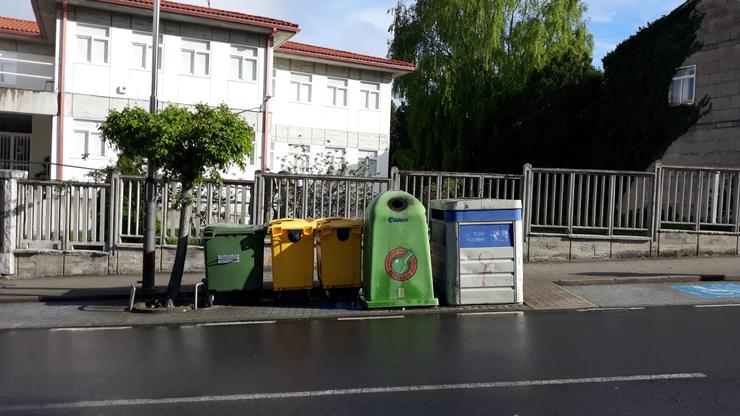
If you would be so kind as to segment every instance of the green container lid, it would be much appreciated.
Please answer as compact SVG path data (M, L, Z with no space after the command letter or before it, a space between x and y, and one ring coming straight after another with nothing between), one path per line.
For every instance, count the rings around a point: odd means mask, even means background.
M266 230L264 226L245 225L235 224L211 224L203 228L203 238L206 239L218 236L232 235L240 235L245 236L252 235L265 237L266 233Z

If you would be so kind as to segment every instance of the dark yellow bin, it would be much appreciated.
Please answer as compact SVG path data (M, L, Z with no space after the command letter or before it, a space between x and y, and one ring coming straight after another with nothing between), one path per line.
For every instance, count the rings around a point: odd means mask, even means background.
M300 219L281 219L271 221L269 225L271 236L273 289L277 291L292 290L308 290L313 288L314 260L314 233L315 223Z
M364 224L364 220L344 218L325 218L316 221L316 234L318 241L318 265L319 279L324 289L341 288L353 288L361 286L361 265L362 235Z

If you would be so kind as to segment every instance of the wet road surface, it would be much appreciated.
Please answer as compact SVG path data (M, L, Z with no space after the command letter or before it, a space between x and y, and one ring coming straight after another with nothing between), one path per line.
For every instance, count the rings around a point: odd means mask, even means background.
M0 414L97 415L166 414L189 415L377 414L606 415L740 414L740 307L697 308L674 307L653 309L460 315L433 315L370 320L333 320L268 322L233 325L45 330L0 330Z

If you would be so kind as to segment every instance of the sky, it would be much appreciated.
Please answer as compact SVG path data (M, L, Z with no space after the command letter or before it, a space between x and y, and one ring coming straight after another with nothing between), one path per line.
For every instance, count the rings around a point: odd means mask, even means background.
M386 56L389 37L388 28L392 20L388 11L396 4L396 0L210 0L212 7L291 21L300 25L302 31L292 40L377 56ZM588 26L594 37L594 65L600 67L603 56L615 48L618 43L636 32L638 28L668 13L685 0L584 0L587 4ZM4 4L2 15L26 19L34 19L29 0L2 0ZM207 0L178 0L182 2L206 6Z

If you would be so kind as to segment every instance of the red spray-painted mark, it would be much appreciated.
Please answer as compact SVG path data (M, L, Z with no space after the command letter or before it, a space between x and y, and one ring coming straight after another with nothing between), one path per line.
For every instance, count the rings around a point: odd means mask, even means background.
M493 265L493 261L485 261L488 259L484 259L481 257L485 254L491 254L489 253L480 253L478 256L478 260L482 267L482 271L478 273L481 275L481 285L484 286L486 285L485 278L484 276L492 273L493 271L494 270L489 270Z

